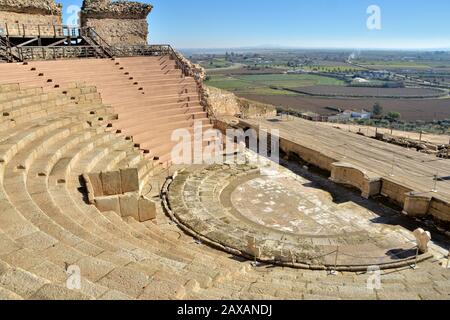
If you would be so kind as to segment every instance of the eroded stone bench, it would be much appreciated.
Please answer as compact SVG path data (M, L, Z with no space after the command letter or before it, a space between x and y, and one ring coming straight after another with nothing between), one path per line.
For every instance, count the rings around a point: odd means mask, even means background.
M143 222L156 219L156 206L154 202L140 194L138 172L137 168L129 168L109 172L91 173L82 174L85 182L87 190L87 194L89 203L94 205L102 212L113 211L122 217L132 217L138 221Z

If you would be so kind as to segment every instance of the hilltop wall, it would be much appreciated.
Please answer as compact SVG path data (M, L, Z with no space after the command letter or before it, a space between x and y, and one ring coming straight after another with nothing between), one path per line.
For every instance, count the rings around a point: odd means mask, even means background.
M62 6L56 3L52 0L0 0L0 33L6 34L7 30L9 35L16 35L20 36L24 35L38 35L38 30L37 26L62 25ZM44 27L40 35L46 35L47 32ZM48 31L53 35L54 30ZM25 24L27 27L23 28Z
M209 109L213 117L230 116L238 116L245 119L248 118L265 118L275 116L277 114L276 110L273 106L239 98L232 93L212 87L206 87L207 103L209 105Z
M84 0L80 17L82 26L86 26L93 27L96 31L108 44L116 46L143 45L147 44L148 28L148 24L146 18L153 8L151 5L127 1L122 1L112 2L108 0Z

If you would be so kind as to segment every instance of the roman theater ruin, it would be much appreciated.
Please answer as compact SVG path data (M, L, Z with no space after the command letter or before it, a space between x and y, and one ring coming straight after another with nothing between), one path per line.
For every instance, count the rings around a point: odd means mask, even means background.
M450 241L450 160L442 159L306 120L279 116L274 109L241 103L234 95L204 86L205 71L185 58L170 45L147 45L147 17L153 6L128 1L84 0L78 27L62 25L61 7L52 0L0 0L0 299L145 299L450 299L450 271L448 264ZM205 161L198 163L176 163L172 152L179 142L172 138L177 129L190 134L189 151L196 145L213 150L217 160L233 154L244 161ZM227 129L256 132L255 144L227 135ZM374 269L380 272L380 286L372 286ZM217 132L217 136L195 135L198 125L202 131ZM224 147L225 142L233 146L231 151ZM259 137L269 132L267 141Z

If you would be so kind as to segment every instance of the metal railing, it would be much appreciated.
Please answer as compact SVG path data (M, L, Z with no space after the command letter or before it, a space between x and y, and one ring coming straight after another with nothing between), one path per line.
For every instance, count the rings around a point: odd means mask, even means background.
M16 23L0 23L0 32L3 36L10 37L45 37L49 38L66 37L76 37L80 36L80 27L76 26L60 25L45 25L41 24L37 25L32 25Z
M193 72L186 63L183 63L182 59L171 46L167 44L157 45L118 46L112 46L104 39L99 35L93 27L85 27L62 25L29 25L17 23L0 23L0 34L7 39L11 37L39 37L62 38L66 37L71 38L82 38L93 48L97 51L99 56L110 57L119 56L143 56L170 55L176 62L178 68L182 70L183 74L187 76L194 76ZM69 46L55 47L52 52L58 52L54 54L48 55L44 53L36 54L44 51L43 47L39 46L23 46L22 52L24 52L24 59L33 59L37 57L40 59L48 59L61 56L65 58L74 57L72 54L68 56L64 54L65 50L61 48ZM73 51L69 48L68 52Z
M153 45L144 45L122 46L110 46L111 50L114 56L119 57L145 56L170 56L176 63L177 68L180 69L185 76L193 76L193 72L186 63L184 63L182 59L176 51L168 44L157 44Z
M55 46L51 47L47 46L31 46L29 47L26 46L22 47L18 47L17 49L19 53L23 60L53 60L57 59L80 58L87 58L98 57L98 50L100 49L92 46Z
M113 57L113 53L110 45L91 27L84 27L61 25L39 25L9 24L5 23L0 25L0 37L1 35L0 50L2 59L8 62L30 60L43 60L69 58L96 57ZM69 43L65 45L49 46L20 45L14 46L10 44L8 39L16 37L27 37L74 38L83 39L86 44L84 45Z
M9 37L28 37L81 38L89 45L72 45L70 42L66 45L48 46L38 46L26 45L13 47L1 45L2 49L10 50L3 54L10 63L14 59L17 61L34 60L42 60L89 57L104 57L147 56L168 56L175 61L177 68L181 70L183 75L189 77L193 77L197 84L199 94L203 96L203 82L198 70L178 53L168 44L126 46L112 46L96 32L94 28L90 27L85 27L58 25L33 25L0 23L0 35L5 39L9 39ZM12 49L18 54L13 55Z
M6 37L0 35L0 60L4 60L8 62L12 62L23 61L19 54L14 51L16 51Z
M102 55L106 57L110 57L112 58L115 54L114 50L113 49L109 44L109 43L102 38L95 30L94 28L90 27L84 27L79 29L79 35L85 39L88 43L97 48L100 49Z

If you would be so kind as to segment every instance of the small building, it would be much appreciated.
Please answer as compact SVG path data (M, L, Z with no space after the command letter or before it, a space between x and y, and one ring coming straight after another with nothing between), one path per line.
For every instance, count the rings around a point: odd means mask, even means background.
M362 110L360 112L352 110L345 110L344 112L331 116L328 117L328 121L334 122L335 121L346 121L354 119L371 119L373 113Z
M374 80L374 79L379 80L384 80L389 78L391 74L389 71L383 70L363 70L365 71L360 71L356 73L356 77L365 79Z
M324 122L328 121L328 116L324 116L313 112L302 112L301 114L301 118L311 121Z
M356 111L351 112L351 118L358 119L370 119L372 117L372 113L370 112L364 111L366 110L361 110L361 112L354 112Z

